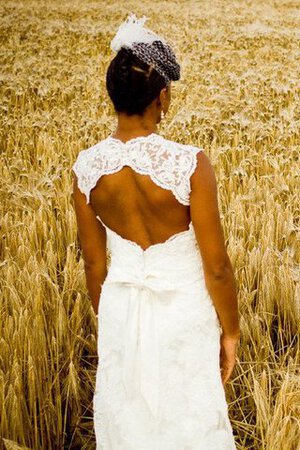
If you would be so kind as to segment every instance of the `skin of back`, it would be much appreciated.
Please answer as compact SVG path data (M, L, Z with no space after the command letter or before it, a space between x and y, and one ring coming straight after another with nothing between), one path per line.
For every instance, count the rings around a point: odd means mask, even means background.
M190 220L190 207L179 203L171 191L162 188L158 186L152 181L148 175L139 174L129 167L125 166L116 173L102 176L91 193L91 204L96 214L100 216L104 223L124 238L135 241L144 249L153 244L163 242L172 235L181 231L187 230Z

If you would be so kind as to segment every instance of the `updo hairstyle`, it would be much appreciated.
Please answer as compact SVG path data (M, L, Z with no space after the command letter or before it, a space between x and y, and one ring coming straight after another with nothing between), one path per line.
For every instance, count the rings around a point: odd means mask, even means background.
M168 83L164 77L158 73L154 66L143 61L128 48L122 47L110 63L106 75L106 87L110 98L116 111L125 113L129 116L135 114L142 115L147 107L159 94L162 88L166 87ZM159 41L155 41L151 44L161 50L161 46ZM139 46L146 45L140 42Z

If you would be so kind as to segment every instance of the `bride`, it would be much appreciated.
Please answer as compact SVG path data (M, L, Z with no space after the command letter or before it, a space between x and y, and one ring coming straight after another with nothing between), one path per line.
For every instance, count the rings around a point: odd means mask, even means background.
M171 99L171 82L180 79L180 67L171 46L161 37L144 27L145 17L139 20L132 13L119 29L110 46L117 53L110 63L107 73L107 89L117 114L118 123L114 132L91 147L80 152L72 168L75 174L73 196L80 243L84 260L87 287L94 310L98 318L98 363L93 404L97 450L236 450L224 388L232 373L235 364L236 350L240 335L236 289L233 271L226 249L218 208L216 179L212 165L203 148L168 140L157 132L157 125L167 114Z

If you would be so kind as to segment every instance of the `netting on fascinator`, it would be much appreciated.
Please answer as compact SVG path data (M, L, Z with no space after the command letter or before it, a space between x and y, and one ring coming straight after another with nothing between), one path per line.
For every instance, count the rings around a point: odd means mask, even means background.
M111 49L117 52L123 47L128 48L140 59L150 65L153 65L159 74L165 78L166 82L175 81L180 79L180 66L176 60L176 57L171 47L167 41L155 33L144 26L144 24L147 19L144 15L140 20L134 14L130 14L125 21L120 26L115 36L111 42Z

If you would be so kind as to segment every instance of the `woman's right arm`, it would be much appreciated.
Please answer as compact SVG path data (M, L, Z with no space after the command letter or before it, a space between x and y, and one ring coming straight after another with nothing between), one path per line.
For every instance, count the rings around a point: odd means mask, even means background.
M191 218L202 259L206 286L215 306L223 332L223 336L237 340L240 336L238 308L236 286L233 269L226 249L218 206L217 185L214 170L207 155L203 152L197 153L197 166L191 177L190 210Z

